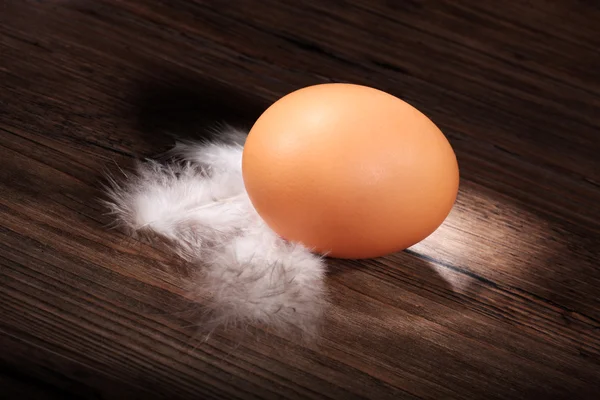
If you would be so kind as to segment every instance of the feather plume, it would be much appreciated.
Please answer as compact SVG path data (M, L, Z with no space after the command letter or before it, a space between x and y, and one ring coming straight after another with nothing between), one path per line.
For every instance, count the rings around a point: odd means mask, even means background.
M189 284L192 298L204 298L205 317L199 324L207 333L221 326L239 326L243 324L257 324L285 331L293 330L312 337L316 334L319 319L327 302L324 281L325 269L323 260L299 244L287 242L274 233L262 220L252 206L244 187L241 170L241 159L246 133L226 126L222 133L223 141L179 142L168 154L170 158L168 164L149 159L138 165L136 174L118 182L112 178L106 204L116 223L132 236L144 235L165 240L176 253L194 265L195 274Z

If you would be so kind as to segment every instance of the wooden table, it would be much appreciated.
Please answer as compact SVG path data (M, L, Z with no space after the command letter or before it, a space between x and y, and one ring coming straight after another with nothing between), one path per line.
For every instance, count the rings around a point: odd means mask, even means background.
M386 399L599 399L600 393L600 9L598 1L544 0L498 2L490 0L407 1L332 0L290 1L0 0L0 399L138 399L355 398ZM458 202L443 226L425 241L404 252L377 260L330 262L327 282L333 301L319 345L306 345L257 327L244 332L221 331L205 343L197 338L193 310L200 306L185 296L186 268L173 255L107 228L110 219L98 201L104 172L131 166L135 159L155 155L171 146L174 136L193 137L217 120L248 127L273 100L305 85L334 81L370 85L399 96L423 111L445 132L457 152L462 178Z

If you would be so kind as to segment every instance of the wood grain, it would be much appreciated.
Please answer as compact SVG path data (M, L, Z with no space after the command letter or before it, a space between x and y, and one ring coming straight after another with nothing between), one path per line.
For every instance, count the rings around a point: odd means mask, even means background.
M46 399L351 398L390 399L594 399L600 396L600 117L600 36L597 25L600 9L596 1L540 0L521 2L412 0L250 1L123 0L71 1L0 0L0 398ZM247 128L274 99L305 85L335 81L359 83L383 89L412 103L436 122L447 135L458 155L462 180L458 202L444 225L429 238L405 252L369 261L330 261L328 281L333 303L319 344L309 346L255 327L248 332L221 331L204 344L196 335L194 313L199 306L185 296L187 267L161 248L135 241L112 229L98 200L104 171L130 167L137 158L152 156L168 148L176 137L200 137L208 125L224 120Z

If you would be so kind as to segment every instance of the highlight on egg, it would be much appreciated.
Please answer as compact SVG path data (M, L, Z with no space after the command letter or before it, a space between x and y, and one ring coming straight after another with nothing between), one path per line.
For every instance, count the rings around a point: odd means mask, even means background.
M441 225L453 207L459 187L459 169L454 151L441 130L424 114L406 102L381 90L360 85L336 83L305 87L283 97L270 106L254 124L245 143L242 160L243 180L250 199L257 212L276 233L289 241L298 242L318 253L340 258L369 258L382 256L405 249L423 240Z

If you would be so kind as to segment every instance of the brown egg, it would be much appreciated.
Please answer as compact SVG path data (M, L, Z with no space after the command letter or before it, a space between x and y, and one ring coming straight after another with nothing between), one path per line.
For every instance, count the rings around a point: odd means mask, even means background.
M434 123L411 105L385 92L363 86L347 84L322 84L301 89L283 97L266 110L251 129L243 153L243 177L250 198L258 213L273 230L289 241L301 243L319 253L340 258L371 258L402 250L424 239L438 228L449 214L457 196L459 175L456 157L447 139Z

